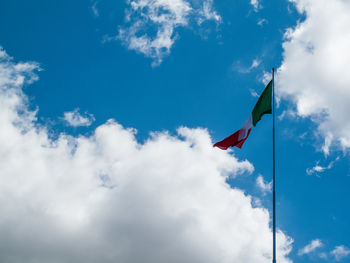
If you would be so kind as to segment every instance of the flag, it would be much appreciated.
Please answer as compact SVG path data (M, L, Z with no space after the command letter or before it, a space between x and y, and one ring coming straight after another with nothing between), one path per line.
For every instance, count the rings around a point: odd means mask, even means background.
M243 144L248 137L251 131L252 127L256 126L258 122L264 114L272 114L272 79L266 87L261 95L252 112L250 116L246 120L241 128L237 131L228 137L221 141L214 144L214 147L217 147L221 149L226 150L230 147L235 147L242 148Z

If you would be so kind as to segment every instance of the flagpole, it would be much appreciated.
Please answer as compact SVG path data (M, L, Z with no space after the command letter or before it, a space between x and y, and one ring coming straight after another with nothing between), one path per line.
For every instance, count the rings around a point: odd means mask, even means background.
M275 185L275 96L274 77L274 68L272 68L272 82L273 104L272 108L273 108L273 153L273 200L273 258L272 263L276 263L276 209L275 202L276 204Z

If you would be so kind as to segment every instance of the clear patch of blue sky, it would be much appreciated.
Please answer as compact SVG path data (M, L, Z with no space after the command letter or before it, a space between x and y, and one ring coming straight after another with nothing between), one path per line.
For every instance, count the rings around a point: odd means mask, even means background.
M152 60L126 48L118 41L102 42L104 35L115 36L119 26L124 24L126 1L100 0L96 6L99 11L99 17L94 16L92 9L93 1L51 1L37 0L29 1L13 0L1 1L0 16L0 45L17 60L39 62L44 71L40 72L40 80L27 88L25 92L29 95L33 106L39 105L39 121L51 124L53 131L63 131L74 134L91 132L98 125L113 117L124 126L137 128L139 141L143 141L151 131L169 130L173 134L178 126L207 127L214 139L219 140L237 130L248 116L257 99L250 95L250 88L259 93L265 88L261 81L263 73L281 65L283 35L287 27L295 26L298 20L303 19L290 2L277 0L261 2L263 8L255 13L248 0L216 0L213 5L223 19L219 27L213 22L206 22L205 28L177 28L178 37L170 53L158 67L151 67ZM324 252L328 252L339 244L350 246L350 214L347 203L350 174L346 159L339 160L332 168L317 176L306 174L306 169L314 166L317 160L321 160L326 164L336 158L340 153L332 153L326 160L321 152L315 152L315 144L320 143L312 134L313 126L309 120L295 120L287 118L277 122L277 225L294 239L294 249L290 257L296 262L322 261L308 256L297 257L297 250L317 237L325 242ZM253 175L228 180L232 186L242 188L249 194L261 198L264 206L271 209L271 195L263 196L256 188L255 181L258 174L262 174L267 181L271 181L271 116L265 116L252 132L242 150L233 150L238 157L252 162L256 169ZM67 128L59 118L67 111L72 111L77 107L94 115L96 120L91 127ZM238 66L249 68L255 58L262 63L247 74L239 73ZM276 114L280 115L286 107L283 101ZM257 24L262 18L267 20L261 27ZM307 131L306 138L298 138Z

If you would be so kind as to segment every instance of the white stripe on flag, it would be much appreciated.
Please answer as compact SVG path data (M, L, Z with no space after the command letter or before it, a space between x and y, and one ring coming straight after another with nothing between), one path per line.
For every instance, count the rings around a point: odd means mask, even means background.
M240 141L247 137L249 129L251 129L253 126L252 120L252 116L250 113L250 115L246 120L241 128L239 132L239 135L238 140Z

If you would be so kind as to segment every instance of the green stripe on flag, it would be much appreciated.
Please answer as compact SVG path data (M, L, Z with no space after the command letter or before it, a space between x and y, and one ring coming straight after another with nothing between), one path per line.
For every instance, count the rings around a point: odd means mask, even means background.
M272 80L271 80L264 90L254 108L252 112L253 122L253 126L256 126L257 123L261 118L264 114L271 114L272 112Z

